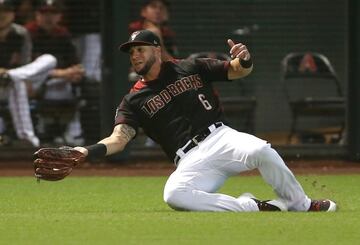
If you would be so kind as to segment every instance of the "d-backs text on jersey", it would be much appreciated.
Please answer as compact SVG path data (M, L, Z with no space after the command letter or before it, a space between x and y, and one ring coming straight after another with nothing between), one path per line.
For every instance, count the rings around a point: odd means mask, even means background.
M148 100L141 109L151 118L161 109L172 100L172 98L177 96L187 91L192 90L196 90L204 86L199 75L195 74L180 79L168 85L159 93Z

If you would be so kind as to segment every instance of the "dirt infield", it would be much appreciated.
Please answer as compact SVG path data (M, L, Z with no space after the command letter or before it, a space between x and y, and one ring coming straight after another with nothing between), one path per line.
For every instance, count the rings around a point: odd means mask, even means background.
M120 163L107 163L89 164L87 163L73 171L72 176L166 176L172 173L175 169L174 165L166 161L132 161ZM341 160L288 160L287 164L292 171L296 174L333 174L331 175L340 174L360 174L360 163ZM0 162L0 176L33 176L32 161L13 162L7 161L5 162ZM255 175L259 173L256 171L250 171L241 175Z

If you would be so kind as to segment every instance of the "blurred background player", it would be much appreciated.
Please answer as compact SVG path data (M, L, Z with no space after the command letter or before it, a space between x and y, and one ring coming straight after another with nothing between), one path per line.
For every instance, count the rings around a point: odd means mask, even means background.
M15 0L0 0L0 83L1 99L8 102L11 118L16 134L19 139L27 141L34 147L38 147L40 143L38 138L35 134L31 116L26 83L27 80L44 78L48 75L49 71L55 67L56 61L54 57L48 55L42 56L35 60L33 64L25 65L31 61L31 41L28 32L24 27L13 23L15 16ZM1 144L8 144L10 139L4 135L8 121L1 117L0 124Z
M18 0L16 1L17 3L16 11L15 22L18 24L23 25L34 19L34 8L35 0Z
M84 70L78 59L75 47L72 42L70 33L66 27L60 24L63 16L62 12L63 6L61 2L57 0L40 0L36 2L35 20L25 24L32 38L33 44L33 59L43 54L50 54L56 57L57 61L57 67L51 72L50 77L45 83L40 82L34 85L34 96L41 97L45 99L58 100L74 99L80 93L78 85L82 80L84 76ZM73 117L67 125L66 129L60 140L64 139L66 144L73 145L83 144L82 131L79 111L76 111Z

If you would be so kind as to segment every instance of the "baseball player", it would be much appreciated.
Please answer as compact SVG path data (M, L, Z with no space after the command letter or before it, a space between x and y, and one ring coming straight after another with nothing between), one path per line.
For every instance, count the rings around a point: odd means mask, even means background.
M8 100L9 108L16 134L19 139L27 141L34 147L38 147L40 143L39 139L35 134L30 112L26 82L29 80L35 81L44 80L55 66L57 61L52 55L44 55L39 57L31 63L29 63L31 59L31 49L32 45L29 34L25 28L17 24L13 23L15 16L15 0L1 0L0 5L0 89L2 89ZM1 83L5 81L7 83Z
M117 108L113 133L96 144L83 147L75 147L74 151L83 153L88 159L98 158L121 151L129 141L135 137L139 127L143 128L147 135L160 145L177 167L168 179L164 189L164 201L175 210L202 211L233 211L238 212L261 211L336 211L336 204L330 200L311 200L276 151L265 141L251 135L237 131L228 126L224 119L219 99L214 92L211 82L237 79L247 76L253 69L252 59L245 45L228 40L232 61L223 61L212 59L173 60L164 62L161 59L160 39L149 30L141 30L131 34L129 41L122 44L120 50L129 53L131 63L135 71L142 77L125 97ZM258 169L266 182L271 185L279 198L275 200L260 201L251 194L245 194L235 197L216 192L229 177L253 169ZM45 169L41 172L41 167L35 166L35 175L40 178L49 172ZM41 156L40 151L36 163L46 162ZM70 159L72 154L67 154L65 158ZM66 175L70 171L65 168Z

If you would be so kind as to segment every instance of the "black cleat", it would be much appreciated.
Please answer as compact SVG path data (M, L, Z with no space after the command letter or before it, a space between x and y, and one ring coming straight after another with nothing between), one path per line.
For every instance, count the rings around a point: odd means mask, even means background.
M260 211L281 211L281 208L278 206L270 203L271 201L272 200L261 201L257 199L254 198L250 198L256 202Z
M256 198L253 194L249 193L245 193L240 196L241 197L246 197L250 198L255 201L259 209L259 211L287 211L286 205L281 202L282 201L274 200L268 200L262 201Z

